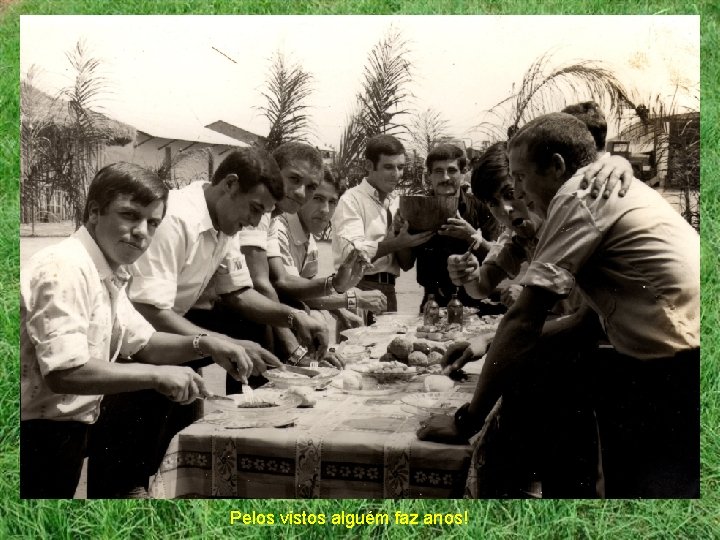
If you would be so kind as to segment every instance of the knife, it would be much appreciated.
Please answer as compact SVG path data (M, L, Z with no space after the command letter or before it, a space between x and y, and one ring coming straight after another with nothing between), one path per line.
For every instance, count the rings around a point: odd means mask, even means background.
M224 396L215 394L211 394L204 396L204 399L212 401L227 401L234 402L234 400L228 396Z
M305 375L312 378L320 374L320 372L316 370L302 367L286 365L283 368L287 371L299 374Z

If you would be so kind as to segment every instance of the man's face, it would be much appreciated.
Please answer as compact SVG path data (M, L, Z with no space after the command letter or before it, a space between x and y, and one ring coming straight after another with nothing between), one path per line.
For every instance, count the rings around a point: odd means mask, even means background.
M458 159L450 160L433 161L431 168L428 172L434 194L444 196L455 195L459 189L464 176L462 171L458 164Z
M508 156L510 173L514 181L514 196L521 199L525 199L528 205L533 204L533 209L541 218L546 218L548 206L561 184L556 175L556 169L551 166L546 171L538 172L536 164L528 160L526 144L511 147Z
M402 177L405 165L405 158L404 154L392 155L381 154L376 166L368 171L368 182L381 193L387 195L393 191ZM368 162L371 166L369 159Z
M312 234L317 235L324 231L328 225L337 205L339 197L336 189L330 182L323 182L313 193L299 210L298 215L306 231Z
M285 191L285 198L278 202L277 206L279 210L292 214L296 213L306 200L319 185L322 174L322 170L311 165L308 161L302 160L288 162L281 170L284 181Z
M263 214L271 211L277 203L264 184L259 183L247 192L242 192L236 179L228 182L228 177L222 182L227 182L226 189L216 203L215 211L217 223L217 229L227 235L234 235L242 226L257 226Z
M507 176L492 197L486 201L488 208L495 219L502 225L506 227L512 228L521 226L525 220L529 220L529 212L524 200L515 196L512 180Z
M114 270L121 265L128 265L134 263L148 248L157 228L162 221L164 209L164 202L160 200L155 201L145 206L131 200L131 195L120 195L109 204L103 213L96 204L91 203L88 221L88 227L91 231L95 240L110 266Z

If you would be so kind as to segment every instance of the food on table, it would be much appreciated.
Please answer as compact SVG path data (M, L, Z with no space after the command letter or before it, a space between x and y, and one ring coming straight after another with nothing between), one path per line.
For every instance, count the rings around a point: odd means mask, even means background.
M435 341L441 341L445 340L445 337L443 333L439 332L433 332L427 334L427 338L430 340Z
M425 354L429 354L431 352L431 348L430 343L422 339L418 339L413 342L413 350L416 351L421 352Z
M253 408L263 408L276 407L278 403L273 403L265 401L251 401L247 402L237 403L238 408L246 409Z
M293 394L299 396L302 400L299 406L302 407L312 407L316 404L316 400L312 389L308 387L293 387L288 390L288 393Z
M413 350L413 344L411 340L406 337L395 337L388 346L387 352L391 354L401 361L405 361Z
M428 365L428 357L425 353L418 351L414 351L409 355L408 360L408 365L413 366L420 366L424 367Z
M361 390L363 386L362 377L360 374L349 370L344 370L342 376L342 386L344 390Z
M454 387L454 381L448 377L443 375L430 375L425 378L424 384L425 392L442 392L450 390Z
M392 354L388 352L384 354L379 358L380 363L381 362L391 362L399 360Z
M443 354L437 351L433 350L428 355L428 365L438 365L442 362Z
M366 349L363 345L347 344L339 348L338 349L338 353L345 362L349 363L358 361L363 360L366 355Z

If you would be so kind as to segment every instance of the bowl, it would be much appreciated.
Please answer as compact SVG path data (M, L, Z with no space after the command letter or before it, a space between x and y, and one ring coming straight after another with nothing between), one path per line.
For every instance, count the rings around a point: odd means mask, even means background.
M435 231L445 224L448 218L455 217L458 209L458 198L455 196L433 196L411 195L401 195L399 205L399 211L403 218L407 220L409 224L409 230L414 232Z

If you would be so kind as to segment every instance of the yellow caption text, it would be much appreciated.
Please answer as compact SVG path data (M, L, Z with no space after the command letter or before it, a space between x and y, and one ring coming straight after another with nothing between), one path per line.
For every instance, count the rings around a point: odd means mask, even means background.
M357 526L381 526L394 525L409 526L432 525L466 525L468 521L468 512L458 513L407 513L398 511L387 513L355 513L343 511L331 514L302 512L298 513L291 511L283 513L272 513L244 512L237 510L230 510L229 521L231 525L259 525L263 526L282 525L313 526L341 526L351 529Z

